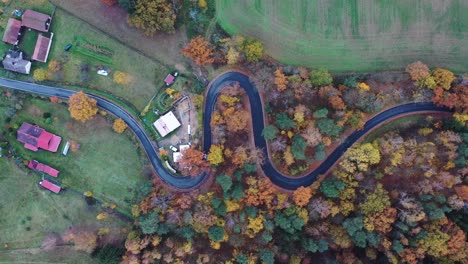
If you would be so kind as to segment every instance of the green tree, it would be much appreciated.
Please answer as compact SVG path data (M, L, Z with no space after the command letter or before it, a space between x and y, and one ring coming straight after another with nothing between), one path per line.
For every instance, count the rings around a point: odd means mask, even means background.
M271 140L275 139L279 131L278 130L275 126L271 125L266 125L268 126L265 126L262 132L262 136L267 140Z
M246 57L247 61L251 62L255 62L261 59L262 57L264 52L264 48L262 43L257 40L253 39L247 39L244 44L244 50Z
M317 121L317 126L322 134L326 134L327 135L336 137L339 136L343 128L335 124L334 120L332 119L321 119Z
M128 13L133 13L135 10L136 0L118 0L118 2L119 6L120 6L126 10L127 10Z
M225 193L227 193L230 189L232 186L232 180L230 176L224 174L220 174L216 179L216 182L220 185Z
M313 117L316 118L326 118L329 112L327 108L322 108L318 110L313 113Z
M135 10L132 15L127 19L130 25L143 30L145 35L152 36L156 31L174 32L174 24L176 17L171 5L167 0L136 0Z
M366 195L366 198L364 202L360 205L361 211L364 215L371 215L382 212L386 207L390 206L390 198L387 191L383 188L382 184L378 183L376 187L374 191L374 192L371 193Z
M299 135L295 135L292 140L292 144L291 151L295 158L295 159L300 160L304 160L306 159L305 152L307 145L307 144L303 138L303 137Z
M271 250L267 249L264 249L259 252L259 255L262 262L262 264L274 264L274 254Z
M341 181L338 179L334 177L330 177L321 183L320 188L321 192L328 198L338 198L341 190L345 189L345 184Z
M285 113L280 113L276 115L276 119L275 123L280 129L284 130L291 129L295 129L295 122Z
M208 230L208 237L212 240L216 242L218 242L223 241L224 237L224 228L219 226L211 226Z
M316 87L319 87L328 85L332 83L333 79L330 73L325 69L316 69L318 70L313 70L310 72L310 76L311 84Z
M151 234L155 233L158 229L159 220L159 216L156 212L152 211L145 215L142 215L138 218L138 222L143 234Z

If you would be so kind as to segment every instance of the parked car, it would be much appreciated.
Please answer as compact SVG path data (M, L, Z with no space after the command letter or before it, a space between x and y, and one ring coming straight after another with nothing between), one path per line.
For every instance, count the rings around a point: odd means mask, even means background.
M170 144L169 149L170 149L174 152L177 152L178 150L175 146L171 145Z
M64 49L65 51L69 51L71 49L72 45L71 43L70 43L66 45Z

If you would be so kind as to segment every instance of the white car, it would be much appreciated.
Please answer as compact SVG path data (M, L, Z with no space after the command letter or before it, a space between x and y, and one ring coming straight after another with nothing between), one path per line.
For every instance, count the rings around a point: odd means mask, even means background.
M175 146L171 145L170 144L169 149L170 149L174 152L177 152L178 150Z

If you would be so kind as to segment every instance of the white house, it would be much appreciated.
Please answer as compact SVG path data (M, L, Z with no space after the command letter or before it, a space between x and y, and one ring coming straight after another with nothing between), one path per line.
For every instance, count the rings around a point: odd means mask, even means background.
M181 126L181 124L175 116L172 111L170 111L161 117L153 123L153 125L161 136L164 137L168 134L175 130L179 127Z

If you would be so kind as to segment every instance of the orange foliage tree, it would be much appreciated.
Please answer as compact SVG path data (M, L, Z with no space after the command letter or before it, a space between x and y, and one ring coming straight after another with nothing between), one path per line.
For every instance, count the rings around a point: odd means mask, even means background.
M343 101L341 97L337 95L335 95L330 97L329 98L329 102L332 107L337 110L343 110L347 107L346 106Z
M431 74L430 73L428 66L420 61L416 61L416 62L410 64L406 66L406 71L410 76L413 81L418 81L427 77Z
M312 192L311 188L302 186L300 187L294 191L293 195L293 199L295 204L300 207L302 207L308 204L309 201L312 196Z
M117 4L117 0L101 0L101 2L108 6L112 6L116 4Z
M49 98L51 103L55 103L54 104L58 103L59 98L57 96L53 96Z
M71 117L79 121L84 122L92 118L98 111L97 104L96 100L88 97L84 92L80 91L80 92L73 94L69 99L69 109Z
M203 160L203 156L204 156L203 152L202 152L198 150L193 147L189 148L183 152L183 156L182 157L179 161L179 167L182 173L182 174L187 175L194 176L192 177L199 175L200 173L208 171L209 167L209 165L207 161Z
M277 86L278 91L282 92L282 91L286 90L288 82L288 80L283 72L281 67L280 67L276 69L274 73L275 77L275 81L274 81Z
M127 124L120 118L118 119L116 119L113 124L113 130L116 132L120 134L124 132L127 127Z
M187 46L183 49L182 50L182 54L187 57L191 58L197 65L202 65L209 64L214 62L213 52L213 48L212 45L201 36L196 36L198 37L193 38Z

